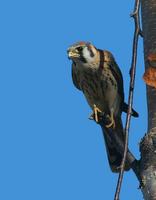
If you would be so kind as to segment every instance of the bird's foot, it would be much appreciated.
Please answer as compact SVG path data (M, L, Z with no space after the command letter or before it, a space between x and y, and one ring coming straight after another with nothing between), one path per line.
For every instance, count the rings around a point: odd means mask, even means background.
M107 115L106 117L109 121L110 123L105 125L107 129L108 128L113 127L111 128L115 129L115 122L114 118L113 111L111 111L111 115Z
M99 118L101 113L102 115L102 112L94 103L93 108L93 112L90 116L89 119L94 120L98 123L99 123L100 119Z

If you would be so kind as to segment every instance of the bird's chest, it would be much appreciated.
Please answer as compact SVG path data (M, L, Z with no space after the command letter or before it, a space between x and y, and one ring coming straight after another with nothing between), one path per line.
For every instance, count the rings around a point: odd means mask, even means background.
M80 78L80 86L88 102L92 108L95 103L99 108L103 109L102 110L106 108L104 107L109 105L108 104L112 105L115 99L115 97L117 93L117 85L116 81L112 75L110 70L108 69L102 69L104 70L98 69L99 70L93 69L89 69L79 72L81 73Z

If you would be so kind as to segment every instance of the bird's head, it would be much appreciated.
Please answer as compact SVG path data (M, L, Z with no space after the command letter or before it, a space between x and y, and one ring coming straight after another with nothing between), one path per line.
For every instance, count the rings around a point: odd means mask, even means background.
M80 42L76 43L69 47L67 51L69 59L73 60L75 62L79 62L83 64L87 63L91 63L94 62L97 54L97 50L96 47L94 47L91 43L87 42Z

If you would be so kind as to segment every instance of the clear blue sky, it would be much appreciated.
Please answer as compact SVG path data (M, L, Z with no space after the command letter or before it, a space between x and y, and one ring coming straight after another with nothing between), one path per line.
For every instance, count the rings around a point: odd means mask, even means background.
M112 199L114 194L117 179L117 175L111 173L108 164L102 134L100 128L94 122L87 120L91 111L82 94L74 88L71 78L71 64L67 57L66 51L67 47L77 41L82 40L90 41L98 48L110 50L114 55L123 73L125 85L125 95L127 101L129 78L129 69L131 61L131 52L133 32L133 20L128 17L133 8L134 1L125 1L101 0L93 1L85 0L73 1L69 0L63 1L57 0L35 0L12 1L6 0L0 2L0 25L1 29L0 46L0 91L1 95L0 112L0 133L0 186L1 190L0 195L0 200L95 200ZM134 108L138 111L140 115L139 119L133 119L130 132L130 148L139 159L138 144L141 138L146 131L146 107L145 86L142 80L142 76L144 68L143 59L142 38L139 43L139 55L137 69L136 85L134 101ZM133 172L125 173L124 184L122 190L121 199L129 200L142 198L140 191L136 188L139 186Z

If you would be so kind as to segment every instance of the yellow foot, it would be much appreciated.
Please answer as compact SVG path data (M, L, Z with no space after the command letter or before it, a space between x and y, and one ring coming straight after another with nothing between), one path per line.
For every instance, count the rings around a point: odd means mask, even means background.
M98 124L99 120L98 117L98 113L102 113L102 112L94 103L93 108L93 112L90 116L89 119L93 119L91 120L95 119L95 120Z
M106 125L106 128L108 128L112 127L114 130L115 126L115 122L113 112L113 110L111 110L111 114L112 115L108 116L111 122L109 123L111 124Z

